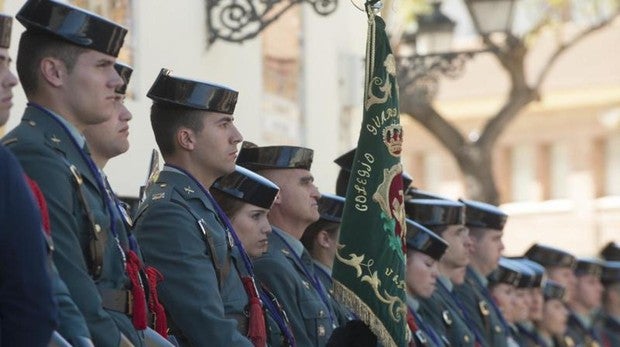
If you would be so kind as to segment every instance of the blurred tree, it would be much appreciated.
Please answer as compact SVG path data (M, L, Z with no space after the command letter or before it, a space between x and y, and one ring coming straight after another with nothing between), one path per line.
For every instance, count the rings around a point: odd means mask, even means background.
M541 87L553 66L561 56L569 52L571 47L614 22L620 13L620 0L540 0L538 4L540 8L541 18L526 34L518 35L511 32L484 34L480 28L480 24L474 20L474 25L484 47L497 61L509 78L510 88L502 105L496 113L488 117L477 139L470 139L452 124L432 103L440 73L430 70L425 73L412 72L410 66L401 62L399 74L400 111L412 117L428 130L449 152L454 158L464 177L466 194L468 198L496 204L500 202L499 193L493 173L493 161L492 152L498 138L511 122L531 103L541 99ZM531 47L545 30L552 30L557 40L554 50L540 68L536 76L527 76L525 62ZM431 6L419 0L412 0L406 5L409 12L403 11L412 18L409 13L419 11L429 11ZM402 46L406 33L397 35L399 40L397 45ZM472 8L469 0L463 0L471 16ZM575 26L580 28L575 32Z

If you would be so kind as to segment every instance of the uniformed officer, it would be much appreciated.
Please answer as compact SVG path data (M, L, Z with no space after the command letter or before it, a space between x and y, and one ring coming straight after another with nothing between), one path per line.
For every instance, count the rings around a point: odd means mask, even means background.
M497 268L490 273L487 277L489 294L504 318L508 332L506 340L506 346L520 346L516 338L518 334L516 323L520 317L527 316L528 308L525 295L517 295L517 287L529 284L519 265L516 262L506 258L500 258Z
M116 230L112 213L113 203L106 193L103 180L89 154L81 133L86 125L100 123L111 118L114 106L114 90L124 83L113 67L126 33L124 28L103 18L65 4L47 0L33 0L25 3L16 17L26 28L20 39L17 61L17 71L29 102L20 125L5 137L5 142L16 155L27 173L40 187L48 204L52 236L55 248L54 261L60 274L87 323L94 344L98 346L142 345L142 340L131 322L131 284L125 272L125 250L128 246L127 238Z
M350 175L351 175L351 170L356 151L356 148L355 148L343 154L334 160L334 164L335 163L340 166L340 170L337 178L335 191L336 195L340 196L345 197ZM407 191L413 180L410 175L405 172L402 173L403 181L403 191Z
M481 202L468 200L460 200L465 206L465 224L468 229L472 243L470 264L467 268L464 284L456 287L455 291L469 314L472 323L481 334L483 339L483 346L503 347L507 345L507 337L510 333L506 322L501 312L497 307L487 288L488 282L487 278L498 265L504 246L502 240L504 228L508 215L495 206Z
M45 243L41 229L41 217L34 200L24 179L25 175L17 160L7 149L0 145L0 226L0 264L2 268L0 282L0 346L43 346L47 344L57 323L57 311L52 295L52 287L47 269ZM5 125L10 114L12 89L17 85L17 79L10 69L10 58L8 50L10 44L12 21L11 17L0 14L0 94L3 100L0 104L0 127Z
M292 146L275 146L257 147L244 143L237 159L237 164L245 167L271 180L280 187L280 193L276 199L268 216L273 229L269 237L270 246L268 252L255 260L256 277L271 290L281 302L289 317L295 335L297 346L324 346L337 323L327 291L316 276L311 257L299 240L308 226L319 219L318 202L320 195L310 171L314 152L308 148Z
M162 275L153 267L144 267L141 260L142 256L134 236L129 232L133 224L127 207L121 202L112 189L103 170L110 159L126 152L129 148L129 122L133 117L124 104L125 95L133 69L127 65L118 62L113 65L123 81L123 85L115 89L115 107L113 115L110 119L102 123L87 126L84 130L84 135L88 144L92 158L100 171L105 185L106 191L114 202L113 213L117 230L126 235L129 241L129 249L125 249L128 276L132 282L133 310L132 314L136 327L144 331L147 344L155 346L169 346L172 345L160 336L167 336L167 328L165 315L158 299L155 285ZM147 326L150 317L155 324L156 332ZM152 308L149 316L148 307ZM148 296L148 303L145 301Z
M601 336L602 345L606 347L616 346L620 346L620 261L607 261L604 265L602 277L602 281L605 287L603 303L602 331Z
M561 284L565 289L565 299L568 303L573 298L576 279L574 272L577 260L572 254L560 249L546 245L538 244L534 244L525 252L525 257L542 265L545 269L549 279L553 280Z
M579 258L574 271L577 280L575 287L574 295L568 303L569 313L567 335L571 337L576 346L592 347L596 346L600 346L600 330L595 321L595 316L601 305L603 291L603 287L601 281L603 266L599 260L592 258Z
M220 178L213 184L210 191L224 212L230 219L233 227L245 249L251 261L265 253L269 248L268 236L271 232L271 227L267 218L268 213L280 189L274 183L259 175L242 167L237 166L234 172ZM262 300L268 331L267 345L272 346L294 346L295 342L288 318L276 297L263 287L259 285L256 300Z
M530 347L543 346L543 342L536 329L535 326L543 317L543 309L544 301L543 290L546 279L545 270L543 266L527 258L514 258L512 259L530 272L522 271L522 281L527 278L528 282L526 288L528 311L526 317L517 318L517 324L518 334L515 334L516 339L521 346L526 347Z
M415 346L448 346L447 337L436 331L435 327L428 322L419 314L420 300L430 298L436 288L437 278L439 274L437 265L448 247L446 241L428 229L410 219L406 219L407 231L407 267L406 278L407 290L408 324L411 331Z
M470 240L467 229L464 224L464 205L459 202L437 198L431 199L410 199L405 202L405 209L408 217L434 232L445 240L450 245L438 264L439 274L437 289L430 298L420 300L421 304L419 309L420 315L434 327L440 335L446 336L451 346L473 346L483 340L477 336L478 332L474 331L463 305L456 296L454 292L454 285L463 283L466 266L469 262L469 254Z
M355 318L353 312L338 301L333 294L333 287L332 270L337 250L339 237L339 230L344 208L345 199L341 196L330 194L322 194L318 204L318 208L320 216L319 220L307 227L302 236L301 241L312 258L315 272L318 278L327 290L338 321L339 325L344 325L349 321Z
M263 336L254 336L249 326L265 326L262 314L259 321L249 322L245 313L250 302L240 276L251 276L244 267L240 255L243 250L241 245L234 242L232 226L207 189L216 179L234 171L238 144L243 140L232 120L238 94L236 91L218 85L172 76L169 70L163 68L147 94L153 101L150 118L156 141L165 163L163 170L146 191L136 217L134 232L141 247L145 263L158 269L166 279L157 287L159 296L166 310L171 334L184 346L253 346L246 334L266 340L265 331L257 332Z
M546 347L569 347L573 346L572 342L565 336L566 330L566 325L568 314L565 304L565 287L558 282L549 279L545 284L543 291L544 302L543 307L543 315L541 320L536 323L537 332L541 338L541 346Z

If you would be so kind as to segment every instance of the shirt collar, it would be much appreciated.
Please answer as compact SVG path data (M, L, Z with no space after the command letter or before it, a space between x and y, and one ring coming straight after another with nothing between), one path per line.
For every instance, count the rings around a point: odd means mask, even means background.
M407 306L415 312L417 312L419 308L420 304L419 301L412 296L411 295L407 295L407 300L406 298Z
M332 275L332 269L329 268L329 267L322 263L314 259L313 258L313 263L319 268L321 269L325 272L331 277Z
M48 109L46 109L49 113L65 126L68 130L70 135L76 142L80 148L83 148L86 142L85 138L84 137L75 126L64 118L52 111Z
M471 269L473 274L482 285L482 287L487 288L489 282L487 278L481 274L475 269L472 267Z
M453 288L453 284L449 278L445 276L441 275L439 277L438 275L438 280L446 287L449 292L452 292Z

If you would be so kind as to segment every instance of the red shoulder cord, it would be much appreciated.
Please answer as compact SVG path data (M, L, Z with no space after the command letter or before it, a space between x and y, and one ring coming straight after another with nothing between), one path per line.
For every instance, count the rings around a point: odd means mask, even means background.
M410 310L408 310L407 315L407 324L412 334L412 335L415 334L419 329L415 321L415 319ZM415 340L412 336L411 340L409 344L409 347L415 347L416 345Z
M265 320L260 299L259 300L257 289L252 277L248 276L240 276L245 290L249 298L249 323L247 335L250 339L255 347L265 347L267 342Z
M26 182L27 182L35 198L39 208L42 221L43 230L48 237L52 236L51 235L51 231L49 214L45 198L42 192L36 182L29 177L30 176L25 175Z

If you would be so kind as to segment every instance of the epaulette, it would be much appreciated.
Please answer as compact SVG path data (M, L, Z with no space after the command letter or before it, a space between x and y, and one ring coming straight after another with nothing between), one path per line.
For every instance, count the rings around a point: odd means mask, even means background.
M150 184L146 187L144 197L140 203L137 211L134 217L134 223L138 220L141 215L150 205L159 201L170 201L172 194L173 190L173 186L168 184L164 182L155 182Z

